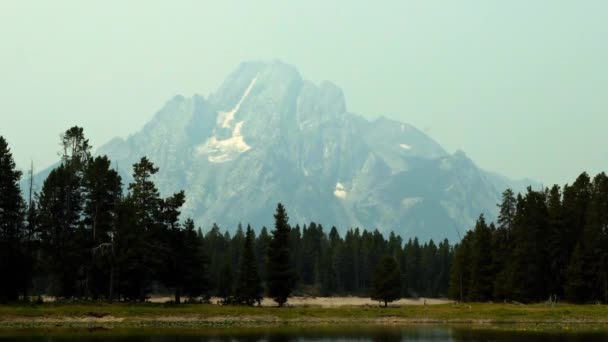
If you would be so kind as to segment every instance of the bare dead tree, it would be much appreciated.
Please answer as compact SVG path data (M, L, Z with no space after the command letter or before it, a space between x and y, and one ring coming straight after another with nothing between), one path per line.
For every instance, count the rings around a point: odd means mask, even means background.
M110 277L108 287L109 285L108 292L108 300L110 303L113 302L114 277L114 261L115 257L114 242L114 234L110 234L111 240L110 242L102 243L92 249L92 253L94 257L98 255L104 256L109 255L111 260L110 263Z

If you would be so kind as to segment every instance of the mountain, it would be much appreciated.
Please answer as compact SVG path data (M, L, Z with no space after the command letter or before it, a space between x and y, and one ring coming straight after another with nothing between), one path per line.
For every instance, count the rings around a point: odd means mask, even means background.
M334 224L342 231L351 227L394 231L407 238L411 237L458 240L482 212L491 220L495 218L501 191L509 184L521 191L521 184L498 175L481 170L462 151L451 155L426 134L407 124L382 117L371 121L348 111L342 90L328 81L317 85L303 79L296 68L278 61L242 63L224 82L215 93L206 98L177 96L168 101L141 130L125 139L116 138L99 148L97 154L107 154L114 161L126 182L130 181L131 166L142 156L148 156L160 169L156 181L160 191L166 195L184 189L188 195L182 217L190 217L207 229L214 221L223 228L234 229L240 223L271 227L277 202L285 203L292 224L304 224L314 220L329 228Z

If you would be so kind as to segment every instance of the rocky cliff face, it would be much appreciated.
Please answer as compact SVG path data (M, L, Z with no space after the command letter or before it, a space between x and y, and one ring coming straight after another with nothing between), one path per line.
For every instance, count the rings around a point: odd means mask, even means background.
M255 227L272 226L272 215L277 202L283 202L287 207L292 224L315 221L327 226L335 225L341 230L353 227L391 231L410 237L457 240L474 222L480 213L485 213L492 220L496 214L496 205L505 184L510 184L505 178L482 171L462 152L451 155L424 133L407 124L383 118L371 122L348 111L342 91L336 85L326 82L316 85L303 79L294 67L278 62L250 62L241 64L208 99L198 96L190 98L175 96L140 131L126 139L115 139L100 148L96 153L109 155L129 182L131 165L145 155L161 168L156 180L162 193L167 194L184 189L188 195L182 218L191 217L206 228L216 221L222 228L234 229L239 222L250 223Z

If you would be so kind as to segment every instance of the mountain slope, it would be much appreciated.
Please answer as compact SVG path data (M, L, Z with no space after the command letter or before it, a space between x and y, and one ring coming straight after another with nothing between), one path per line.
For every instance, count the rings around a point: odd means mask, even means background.
M145 155L161 168L156 180L162 193L167 194L185 189L188 197L182 217L192 217L205 228L216 222L224 228L234 229L240 221L258 227L272 225L272 214L277 202L284 202L293 223L303 224L314 220L327 226L335 225L342 230L352 227L395 231L407 237L415 235L422 239L456 239L471 227L479 214L484 213L493 220L500 194L508 179L481 170L462 153L449 154L431 138L410 125L383 118L371 122L348 111L342 91L330 82L324 82L317 86L303 79L294 67L280 62L248 62L240 65L211 96L186 98L176 95L138 132L126 139L116 138L100 148L97 153L110 155L128 182L131 165Z

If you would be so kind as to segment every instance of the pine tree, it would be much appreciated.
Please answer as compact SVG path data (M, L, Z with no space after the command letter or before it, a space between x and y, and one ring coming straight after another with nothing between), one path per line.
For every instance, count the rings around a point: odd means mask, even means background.
M387 256L381 260L374 273L372 289L371 295L371 299L384 302L384 306L387 307L389 302L397 300L401 297L401 276L397 262L393 257Z
M548 214L544 192L535 192L529 187L525 197L518 196L517 205L517 212L514 223L514 241L512 254L508 265L511 278L508 283L512 291L512 297L524 302L532 302L542 300L549 297L547 286L550 276L550 266L547 254L547 239L549 235Z
M419 242L417 238L414 238L414 240L409 240L404 249L405 267L405 275L407 283L407 287L405 289L406 293L417 297L420 295L421 285L420 287L421 279L421 250Z
M60 165L51 172L45 181L39 199L38 205L39 209L40 236L44 263L42 264L50 280L50 286L49 293L66 298L78 296L83 297L88 294L88 269L90 262L81 262L86 259L90 260L91 251L83 221L84 197L86 192L84 179L91 157L91 148L82 128L76 126L67 130L61 137L62 152Z
M290 228L288 222L288 215L283 205L279 202L275 215L275 228L272 233L272 239L270 243L268 251L267 282L269 296L281 307L285 304L293 289L295 284L295 278L290 261Z
M473 234L470 255L470 264L471 272L470 276L469 295L470 299L474 301L485 301L490 300L493 293L493 283L494 275L492 267L493 266L492 255L492 231L486 224L484 216L481 215L476 224Z
M137 211L138 224L148 231L158 228L158 221L160 217L161 205L161 199L158 191L155 185L150 178L160 170L154 164L145 157L142 157L139 162L133 165L133 182L128 186Z
M439 268L437 274L437 288L436 297L447 297L448 295L449 287L450 269L452 265L452 248L448 240L444 239L438 246L438 250Z
M548 291L551 296L557 296L561 297L563 294L563 285L570 255L569 250L570 241L567 241L568 236L564 233L563 208L561 196L561 190L558 185L554 185L546 194L547 202L549 233L547 240L548 245L547 247L550 263L549 267L551 272L548 284Z
M231 264L233 270L238 270L240 265L240 258L245 239L245 232L243 229L242 224L239 223L236 231L231 239L227 239L230 241L229 252L229 256Z
M122 197L122 181L118 173L110 168L110 160L104 156L92 159L85 171L84 178L84 218L83 223L88 232L86 239L86 248L92 250L90 265L87 270L87 281L93 300L104 294L109 299L113 280L113 245L113 237L116 232L117 207Z
M208 280L207 267L208 259L204 250L203 239L197 234L193 220L187 219L184 223L183 230L180 231L182 236L181 252L176 251L180 256L180 267L181 275L177 284L182 289L184 294L192 300L197 297L203 296L203 300L208 300Z
M498 223L498 227L506 230L508 236L510 235L512 230L515 218L516 210L516 199L512 190L508 189L503 192L502 197L502 202L498 205L499 209Z
M158 277L165 260L167 248L166 243L163 238L167 235L163 234L166 223L175 219L174 212L170 216L162 207L166 205L160 197L157 189L151 178L159 170L144 156L139 162L133 165L133 181L129 186L130 193L123 202L121 207L118 248L117 262L120 262L121 278L122 285L126 295L132 300L145 301L149 292L153 280Z
M584 258L582 249L580 244L577 244L571 257L570 262L566 271L567 281L565 285L565 295L568 300L575 303L584 303L589 298L588 296L589 286L585 282Z
M220 296L220 290L226 290L221 288L219 281L224 263L228 257L226 254L229 249L229 243L221 232L219 226L214 223L212 227L205 236L204 243L209 261L209 268L210 290L212 294Z
M234 280L232 267L230 261L226 260L223 265L220 272L218 280L218 295L222 300L222 304L232 304L234 296L233 297L234 290L233 286Z
M272 239L267 229L264 225L261 230L259 235L256 240L255 245L255 252L257 264L257 268L259 272L259 276L263 284L265 284L265 280L267 279L266 270L268 251L269 246ZM265 286L262 287L265 288Z
M451 298L463 302L469 298L469 289L471 269L470 264L472 243L473 237L473 232L469 231L461 241L455 248L452 266L450 272L449 294Z
M254 233L250 226L248 226L246 232L244 243L240 255L241 260L240 261L239 273L235 291L235 300L238 304L242 304L252 306L257 302L261 302L263 290L257 270L257 264L254 252L254 244L255 238Z
M188 263L196 261L191 259L195 254L196 248L189 250L187 244L188 243L185 232L182 228L179 222L179 217L181 213L181 208L185 202L185 193L182 191L160 201L160 223L157 233L159 236L159 248L158 252L162 254L164 260L161 267L160 274L160 279L164 285L175 289L175 303L181 303L181 296L184 290L185 285L185 278L187 274ZM188 222L191 233L194 233L194 223L189 221Z
M144 300L150 285L152 271L147 260L147 254L150 253L147 238L151 237L138 222L136 203L129 193L120 203L117 208L117 217L116 232L113 243L115 266L115 277L114 281L117 292L123 299L129 301ZM153 245L153 240L149 242Z
M30 284L31 270L31 264L25 246L26 233L24 221L25 217L25 206L19 186L19 181L21 177L21 172L17 170L7 141L0 135L0 273L3 277L0 281L0 302L16 301L20 294L25 294Z

